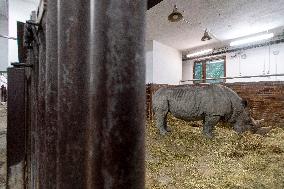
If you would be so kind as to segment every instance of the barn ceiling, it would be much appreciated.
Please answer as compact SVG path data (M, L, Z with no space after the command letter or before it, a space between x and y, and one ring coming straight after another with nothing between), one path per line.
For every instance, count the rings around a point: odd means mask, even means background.
M147 11L146 22L147 22L146 37L147 40L156 40L180 50L182 50L220 43L233 39L266 31L282 32L284 27L284 0L163 0L162 2ZM179 9L183 14L184 18L190 22L181 21L176 23L172 23L167 20L168 15L172 12L174 5L177 5ZM203 35L205 28L206 28L217 38L212 40L204 42L200 40Z

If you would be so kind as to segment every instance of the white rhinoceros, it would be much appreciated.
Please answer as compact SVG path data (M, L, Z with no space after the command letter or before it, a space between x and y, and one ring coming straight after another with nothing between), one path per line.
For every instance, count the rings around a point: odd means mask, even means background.
M259 123L250 116L249 109L246 101L241 98L232 90L221 85L212 84L208 85L199 85L179 86L168 88L160 88L153 96L153 109L156 120L156 124L162 135L166 134L170 129L167 125L166 117L169 112L175 117L187 121L193 121L202 120L204 121L203 132L207 137L212 138L214 126L221 120L231 124L236 132L239 133L249 130L254 133L258 132L264 134L268 132L271 128L266 128L265 130L261 130Z

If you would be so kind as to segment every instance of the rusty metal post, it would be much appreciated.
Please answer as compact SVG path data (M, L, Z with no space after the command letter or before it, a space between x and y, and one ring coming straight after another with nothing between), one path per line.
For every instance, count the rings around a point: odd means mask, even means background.
M90 125L89 120L89 112L88 108L89 104L89 63L89 46L90 6L90 0L58 0L58 64L58 117L57 140L55 141L57 144L57 154L56 187L59 189L72 189L87 188L88 184L86 181L86 160L87 150L86 143L87 129Z
M107 188L125 188L144 189L144 147L145 91L144 40L144 17L146 10L146 1L136 0L129 1L125 0L120 1L112 0L108 1L94 0L59 0L58 25L58 104L57 155L56 184L57 188L94 188L98 189Z
M45 132L46 137L45 142L46 146L46 150L45 169L43 170L45 173L45 177L42 181L43 188L50 189L56 189L57 178L56 174L57 166L56 167L57 159L57 127L57 117L58 107L57 102L58 94L58 72L57 39L57 1L48 1L47 6L46 17L43 19L46 19L46 73L45 77L47 81L45 87L46 91L45 96L45 103L46 134Z
M26 142L25 107L25 68L8 68L8 106L7 129L7 189L24 189L25 185L25 164Z
M37 98L38 96L37 103L38 107L37 118L37 129L38 127L37 133L39 138L38 143L38 147L36 150L38 154L38 173L39 173L38 177L39 181L38 185L39 189L44 188L45 174L46 165L48 164L46 161L47 152L46 143L46 137L47 139L46 132L47 132L45 112L45 100L46 86L46 82L48 82L46 79L46 27L45 18L41 23L41 25L38 30L38 37L40 42L39 47L39 51L38 55L39 61L38 66L39 70L38 81L38 93Z
M28 114L30 118L30 122L28 126L29 127L28 140L28 150L27 157L28 181L27 186L28 184L28 188L34 189L38 188L39 180L39 139L40 139L39 135L38 112L39 105L38 101L39 69L39 48L35 40L32 44L32 48L28 50L28 63L34 66L29 70L30 78L30 80L28 84L29 95L28 100L29 104L29 108L28 108L30 112Z
M91 54L90 75L90 128L87 136L88 156L86 168L89 188L115 188L119 189L126 188L140 189L144 188L144 133L145 111L145 76L144 53L144 34L145 24L144 17L146 10L146 1L136 0L125 0L119 1L115 0L105 1L95 0L91 5L91 46L90 50Z

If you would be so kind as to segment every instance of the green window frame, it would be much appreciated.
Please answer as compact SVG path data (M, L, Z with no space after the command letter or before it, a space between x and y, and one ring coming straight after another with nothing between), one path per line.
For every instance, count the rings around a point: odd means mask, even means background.
M196 79L203 80L201 81L194 81L194 83L224 83L225 81L225 79L212 80L205 80L208 78L215 78L226 77L226 57L214 57L216 58L207 59L196 61L194 63L193 74L193 78Z

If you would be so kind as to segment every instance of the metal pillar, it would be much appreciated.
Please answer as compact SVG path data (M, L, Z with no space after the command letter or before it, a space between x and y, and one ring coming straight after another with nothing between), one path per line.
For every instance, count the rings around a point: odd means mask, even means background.
M88 156L87 177L91 188L135 188L139 189L144 188L144 134L145 106L145 76L144 53L144 15L146 11L146 1L137 0L127 1L118 1L114 0L108 1L95 0L91 5L92 18L91 25L91 58L90 71L91 69L90 82L90 125L87 143L89 155Z
M57 188L75 188L87 188L86 175L86 156L88 153L86 145L87 128L90 126L88 121L89 115L88 105L89 103L89 49L90 4L90 0L59 0L58 3L58 59L59 64L58 71L58 111L57 150L57 180L56 184Z
M59 64L58 71L58 103L57 168L57 188L144 188L144 123L145 90L144 41L144 16L146 9L146 2L138 0L128 1L119 1L59 0L58 25L58 60Z
M56 189L57 178L56 173L57 168L56 164L57 160L57 128L57 114L58 108L57 104L58 92L58 61L57 36L57 1L53 0L54 1L48 1L47 4L48 9L46 13L46 74L45 76L47 81L45 87L46 91L45 96L46 103L45 105L46 133L46 137L45 141L46 145L46 157L45 161L47 162L45 166L45 178L43 182L46 189Z
M25 68L8 68L8 92L9 96L8 101L8 106L7 129L7 189L20 189L24 188L25 184L25 166L26 144L26 139L25 104Z
M45 170L48 163L46 160L47 155L46 140L47 136L46 135L47 131L46 122L45 104L46 82L48 82L46 79L46 26L46 22L45 24L46 19L44 19L41 24L39 28L39 32L38 37L40 42L39 47L39 51L38 58L39 56L38 74L39 72L38 79L38 91L37 100L38 110L37 115L38 147L36 150L38 154L38 175L39 181L38 185L39 189L40 189L44 188L45 180Z

